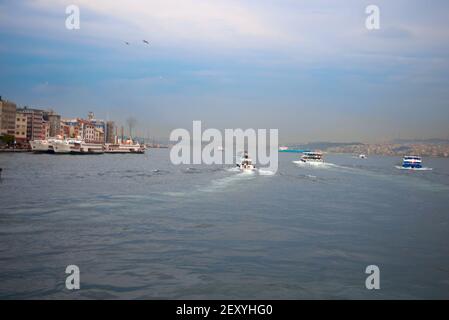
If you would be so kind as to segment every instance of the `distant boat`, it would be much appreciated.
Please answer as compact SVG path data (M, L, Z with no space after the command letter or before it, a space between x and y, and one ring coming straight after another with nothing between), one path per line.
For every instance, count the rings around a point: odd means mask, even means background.
M368 157L364 154L360 154L359 157L361 159L365 159Z
M422 159L420 156L412 155L410 156L404 156L402 160L402 165L400 166L396 166L396 168L406 170L432 170L432 168L428 168L422 167Z
M421 157L417 156L406 156L403 158L402 167L405 168L413 168L411 169L418 168L422 168L422 161Z

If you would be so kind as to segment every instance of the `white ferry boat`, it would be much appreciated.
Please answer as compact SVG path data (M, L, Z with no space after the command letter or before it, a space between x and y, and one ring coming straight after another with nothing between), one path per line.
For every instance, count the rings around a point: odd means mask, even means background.
M421 157L417 156L404 156L403 158L402 167L405 168L422 168L422 161Z
M300 160L302 163L315 164L320 164L324 163L323 156L324 155L320 152L306 152L301 156Z
M53 145L56 141L60 141L62 139L54 138L50 138L47 140L34 140L29 142L31 147L31 150L36 153L53 153L54 151Z
M104 153L104 144L89 143L85 143L84 141L77 139L65 139L67 140L55 141L53 144L53 148L55 153L60 154L100 154Z
M50 144L48 140L34 140L29 142L31 147L31 150L36 153L44 153L49 152L49 146Z
M143 154L145 151L145 145L142 145L138 143L134 143L132 140L128 140L126 143L110 144L106 144L105 147L105 152L108 153L134 153Z

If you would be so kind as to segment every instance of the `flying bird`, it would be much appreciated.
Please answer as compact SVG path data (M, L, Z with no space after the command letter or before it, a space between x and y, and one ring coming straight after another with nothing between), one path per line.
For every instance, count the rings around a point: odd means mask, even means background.
M126 46L127 45L130 45L130 43L125 41Z
M149 45L149 42L146 40L142 40L143 42L144 43Z

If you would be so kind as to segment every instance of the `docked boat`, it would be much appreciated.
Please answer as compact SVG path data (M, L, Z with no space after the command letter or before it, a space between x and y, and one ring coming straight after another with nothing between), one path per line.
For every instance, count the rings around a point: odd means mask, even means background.
M56 141L60 141L62 139L54 138L50 138L46 140L45 139L41 140L34 140L29 142L31 147L31 150L36 153L54 153L54 149L53 145Z
M49 152L49 148L50 144L48 140L34 140L29 142L31 147L31 150L36 153L45 153Z
M319 164L324 163L323 156L324 155L320 152L306 152L301 156L300 160L302 163L315 164Z
M240 161L241 162L237 164L237 167L240 168L241 171L247 172L254 171L255 169L255 167L252 161L247 152L244 152L244 153Z
M138 143L135 143L131 141L127 141L126 143L112 144L106 144L105 147L105 152L108 153L132 153L143 154L145 151L145 145L142 145Z
M76 139L65 139L67 140L54 141L53 146L54 152L58 154L100 154L104 153L104 148L103 144L89 143L85 143L84 141Z

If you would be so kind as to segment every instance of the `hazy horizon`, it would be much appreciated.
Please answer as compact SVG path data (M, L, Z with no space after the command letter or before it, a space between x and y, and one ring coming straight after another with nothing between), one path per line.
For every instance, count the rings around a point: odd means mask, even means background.
M278 128L281 144L320 141L347 142L377 142L400 138L409 139L449 138L449 2L434 0L431 4L420 1L347 1L341 4L330 1L230 1L170 0L113 2L109 1L87 1L42 0L33 2L16 2L0 3L0 65L2 72L0 83L0 96L23 106L52 108L64 117L82 117L92 110L98 118L109 119L125 124L125 118L137 117L140 133L158 138L167 137L172 129L181 127L191 130L193 120L201 120L206 128ZM65 29L66 5L77 4L81 12L81 27L78 31ZM380 6L380 30L365 29L366 8L370 3Z

